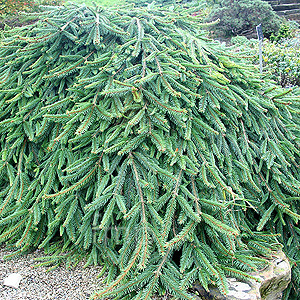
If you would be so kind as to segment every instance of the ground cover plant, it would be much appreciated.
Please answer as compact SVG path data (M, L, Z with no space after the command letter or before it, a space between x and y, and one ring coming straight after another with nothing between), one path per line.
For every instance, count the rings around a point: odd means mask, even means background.
M31 1L23 0L0 0L0 30L5 28L11 28L24 26L33 23L37 20L37 15L34 14L40 11L40 6L43 5L57 6L62 5L63 1L61 0L35 0ZM0 31L0 35L4 33Z
M30 1L26 0L0 0L0 9L1 9L0 13L3 14L16 14L20 12L31 12L37 10L39 5L61 5L63 1L59 0L34 0Z
M0 243L18 246L17 254L37 247L44 248L52 254L50 262L57 264L66 259L72 260L87 257L87 263L102 264L107 272L107 288L94 294L95 298L136 299L153 299L154 295L167 292L180 299L194 299L188 290L196 279L207 289L210 284L216 284L223 293L227 292L226 275L247 279L252 277L247 273L261 267L280 244L272 221L277 219L278 229L285 220L294 225L300 217L294 202L299 196L299 99L288 90L284 90L267 81L262 81L251 65L242 62L223 46L206 38L197 17L192 16L195 9L180 11L165 11L152 5L145 9L128 7L108 9L71 5L51 9L35 24L11 31L0 45L0 149L2 159L0 163ZM286 234L293 243L293 236L286 230Z
M25 25L31 22L31 19L29 19L25 17L20 15L20 12L29 12L34 10L35 8L35 3L32 1L29 2L20 0L21 1L17 1L11 0L9 1L0 1L0 30L10 25L14 26L20 26L24 24ZM34 21L37 18L33 18Z
M8 1L1 0L0 2L1 14L9 13L16 13L20 11L29 11L35 6L35 2L34 1L18 0L17 1L13 0L6 0Z

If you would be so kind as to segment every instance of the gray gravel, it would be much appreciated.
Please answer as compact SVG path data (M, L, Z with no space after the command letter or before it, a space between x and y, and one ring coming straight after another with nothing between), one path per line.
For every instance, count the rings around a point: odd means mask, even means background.
M39 250L27 255L15 258L11 260L3 260L3 256L12 252L0 248L0 300L48 300L52 299L67 300L87 300L93 293L101 288L101 279L96 279L101 270L101 266L83 268L84 262L80 262L75 268L69 269L64 266L61 266L54 270L46 273L47 267L43 267L33 268L33 265L39 263L33 259L45 255L43 251ZM3 279L11 273L21 273L22 279L18 289L7 287L3 285Z

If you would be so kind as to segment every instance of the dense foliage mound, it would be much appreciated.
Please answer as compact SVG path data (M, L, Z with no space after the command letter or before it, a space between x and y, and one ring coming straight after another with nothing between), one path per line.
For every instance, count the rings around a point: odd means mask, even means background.
M209 284L216 284L225 294L227 289L226 275L243 278L252 277L246 272L255 270L262 265L278 243L275 232L267 223L272 219L285 220L293 224L299 219L293 200L299 196L299 100L288 96L288 92L260 80L255 70L231 57L231 53L216 43L207 40L199 25L198 19L188 10L179 13L160 10L150 6L146 9L123 8L108 10L74 6L53 8L37 23L10 33L0 46L0 149L2 159L0 165L0 241L20 247L16 254L40 246L53 253L52 261L57 263L66 258L80 258L87 255L88 263L102 263L107 271L108 286L94 296L124 299L151 299L157 293L170 293L181 299L193 299L187 290L196 279L207 289Z

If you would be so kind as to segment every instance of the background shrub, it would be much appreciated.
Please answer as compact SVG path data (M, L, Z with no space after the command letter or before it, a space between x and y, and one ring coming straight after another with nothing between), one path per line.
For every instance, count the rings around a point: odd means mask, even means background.
M263 43L263 57L264 71L267 76L283 87L298 86L300 85L300 39L299 33L292 38L288 39L284 39L279 42L271 41L266 39ZM258 64L258 41L254 39L249 40L245 37L240 36L232 38L232 42L235 47L236 51L246 54L247 58L251 63Z
M291 38L295 37L295 31L298 29L299 25L294 21L289 21L289 22L281 24L277 34L272 33L270 37L270 41L277 42L279 42L285 39Z
M297 42L292 40L293 41L287 41L280 43L278 43L267 41L264 44L264 55L263 55L265 66L266 71L270 72L272 79L276 81L283 86L289 86L300 85L300 55L299 46Z
M264 1L260 0L224 0L219 3L215 4L208 18L208 21L221 20L217 24L212 27L215 35L227 37L241 35L246 35L255 33L255 26L262 23L265 36L269 36L273 33L276 33L280 27L280 23L284 20L276 14L272 9L271 5Z

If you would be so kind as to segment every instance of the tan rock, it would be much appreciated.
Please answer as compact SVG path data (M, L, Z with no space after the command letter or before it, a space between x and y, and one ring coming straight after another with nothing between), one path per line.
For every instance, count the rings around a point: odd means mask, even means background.
M277 253L276 257L266 269L250 274L260 279L260 282L252 280L245 282L241 282L234 278L228 278L229 293L226 296L222 295L216 287L210 287L210 291L208 294L199 284L195 284L194 288L199 292L200 299L207 300L278 300L282 299L282 293L287 287L291 279L291 267L284 253L281 251Z

